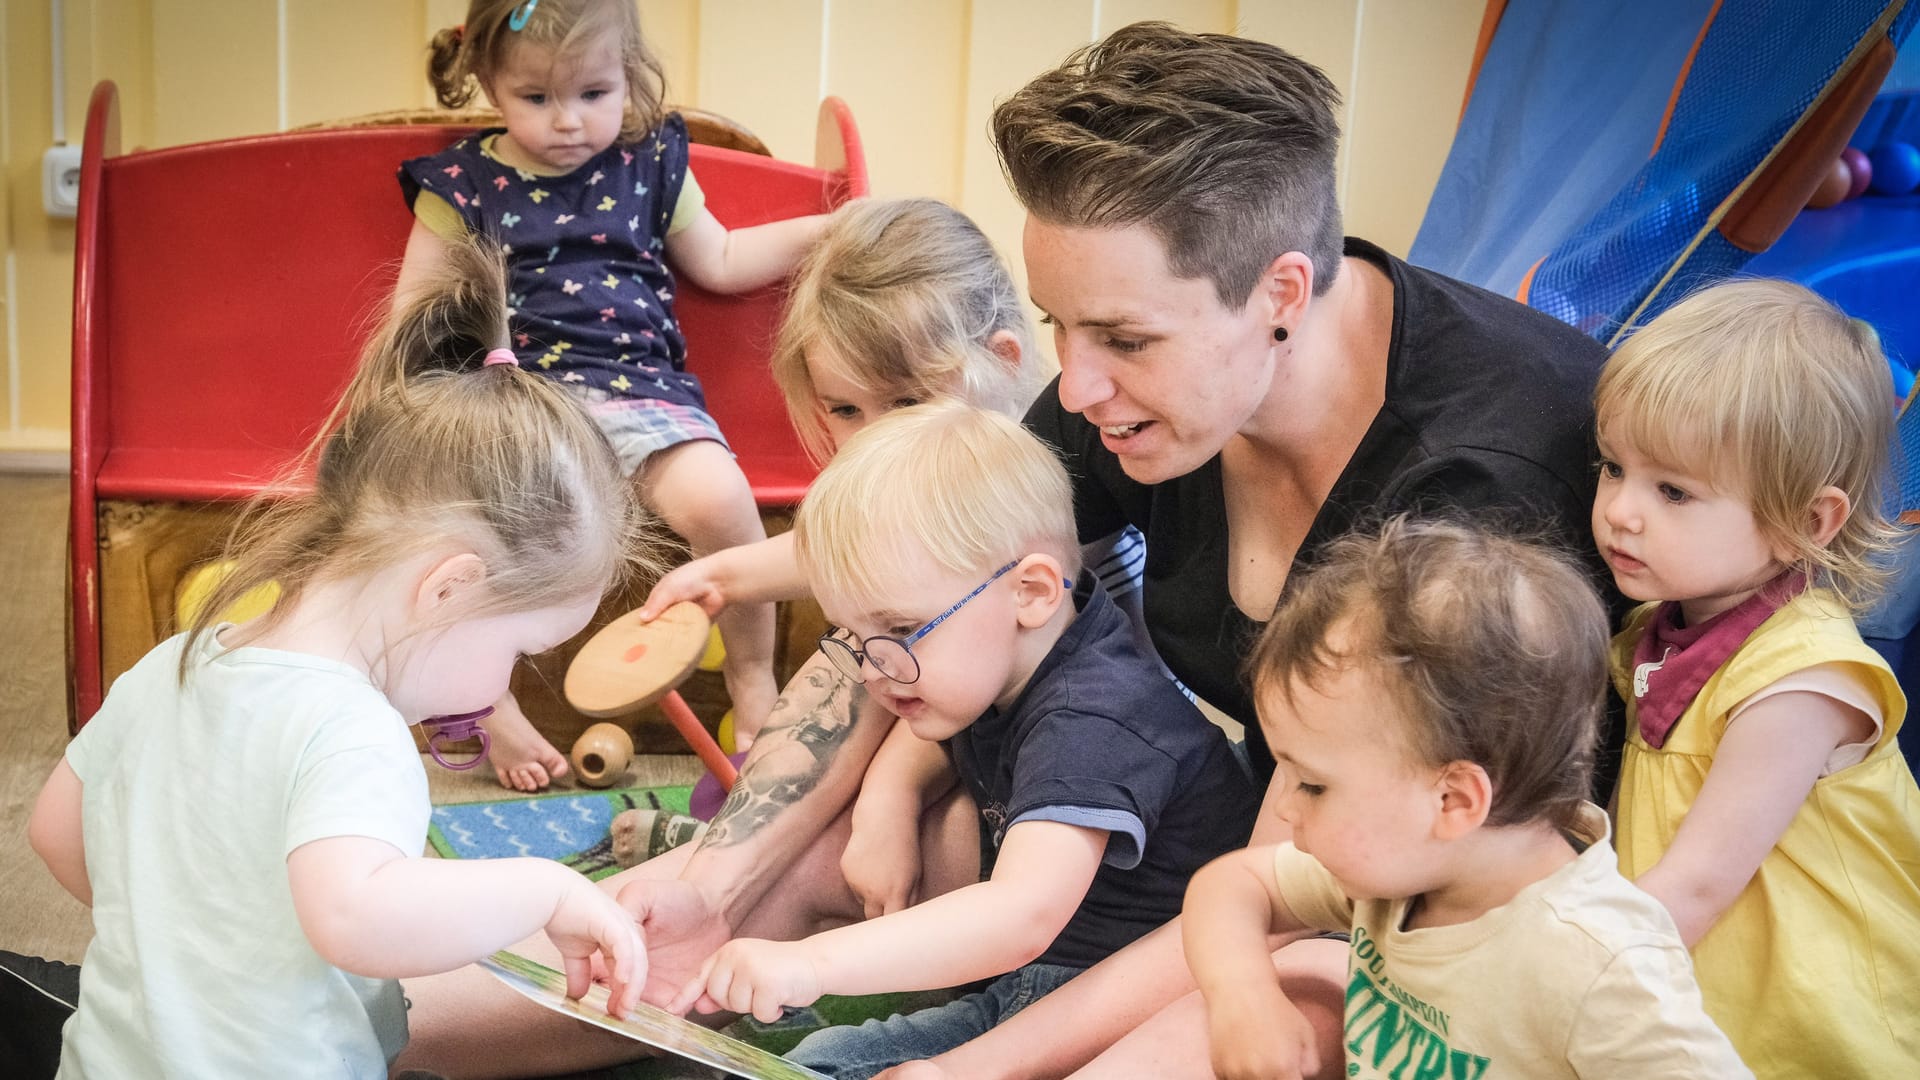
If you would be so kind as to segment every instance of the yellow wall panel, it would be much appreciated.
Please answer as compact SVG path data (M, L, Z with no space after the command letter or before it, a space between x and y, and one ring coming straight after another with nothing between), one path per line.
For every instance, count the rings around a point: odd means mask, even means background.
M83 135L86 106L94 83L101 79L113 79L120 89L122 137L124 147L131 148L153 144L154 106L152 90L151 0L65 0L68 59L65 75L67 140L77 144Z
M41 207L41 159L52 140L51 5L31 0L7 0L0 46L4 51L4 130L7 215L10 220L5 283L7 372L0 386L0 406L6 427L0 434L0 449L41 449L57 447L68 422L68 314L72 271L72 223L48 217Z
M420 97L426 85L425 70L429 35L422 32L422 6L415 0L286 0L286 126L294 127L402 107Z
M662 63L667 85L667 102L677 105L698 106L699 0L645 0L639 4L642 21L642 33Z
M862 133L875 195L931 195L951 202L960 199L962 142L976 133L963 131L968 29L966 0L902 4L894 0L833 0L828 6L826 90L847 100Z
M1359 33L1359 50L1348 137L1345 200L1348 232L1377 241L1402 257L1410 247L1453 138L1483 7L1482 0L1433 0L1425 4L1363 5Z
M225 4L215 16L203 0L152 0L154 127L154 144L164 146L279 130L282 110L279 59L279 24L275 5L261 2Z
M817 108L824 80L823 63L825 20L829 0L702 0L699 6L698 105L738 121L758 135L778 158L806 162L812 161Z
M988 132L993 106L1025 85L1033 76L1058 65L1069 53L1090 41L1095 5L1091 0L1038 4L1020 0L975 0L971 5L965 118L961 135L962 166L960 207L978 223L1007 260L1024 295L1025 276L1021 256L1021 235L1025 215L1008 189ZM1042 351L1050 353L1051 345L1043 342Z

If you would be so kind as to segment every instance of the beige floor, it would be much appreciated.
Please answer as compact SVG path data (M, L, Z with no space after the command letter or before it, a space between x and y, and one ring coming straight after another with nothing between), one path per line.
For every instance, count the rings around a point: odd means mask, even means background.
M0 773L0 949L78 964L91 934L88 911L56 884L26 843L25 831L34 796L67 744L63 605L66 484L64 476L0 475ZM435 802L473 801L505 797L486 768L460 775L427 763ZM691 755L642 757L630 777L632 784L688 784L702 772Z

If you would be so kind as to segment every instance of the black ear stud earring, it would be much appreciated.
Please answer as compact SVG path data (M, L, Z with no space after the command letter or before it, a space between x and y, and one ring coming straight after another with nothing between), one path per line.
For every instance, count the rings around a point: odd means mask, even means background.
M1277 343L1285 342L1288 338L1288 330L1283 326L1274 328L1273 333L1273 340Z

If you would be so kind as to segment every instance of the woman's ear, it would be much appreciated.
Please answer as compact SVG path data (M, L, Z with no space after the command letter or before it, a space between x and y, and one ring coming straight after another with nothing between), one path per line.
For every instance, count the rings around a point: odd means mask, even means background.
M1290 251L1277 256L1263 272L1249 301L1252 314L1267 324L1270 329L1295 328L1301 323L1311 302L1315 280L1312 259L1302 252Z
M1050 554L1027 555L1011 573L1014 577L1018 621L1023 628L1032 629L1045 625L1052 617L1062 602L1068 599L1068 588L1061 563Z
M1438 811L1434 825L1435 840L1454 840L1463 837L1484 823L1490 811L1492 791L1490 778L1483 767L1471 762L1461 760L1449 763L1440 770L1435 789L1438 800Z
M442 559L431 565L421 579L414 597L416 614L425 615L443 614L473 599L486 576L486 568L482 559L474 552L461 552Z
M994 332L987 340L987 349L1005 363L1009 369L1018 370L1023 362L1023 351L1018 335L1009 330L1003 329Z

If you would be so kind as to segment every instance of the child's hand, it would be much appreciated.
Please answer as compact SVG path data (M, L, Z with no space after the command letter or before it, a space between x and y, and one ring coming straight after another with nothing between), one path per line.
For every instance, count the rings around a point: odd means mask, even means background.
M666 574L655 584L639 611L641 622L650 622L674 604L685 601L696 602L710 617L716 616L729 605L710 556L693 560L677 567Z
M840 863L842 873L850 889L861 900L866 918L871 919L901 910L918 902L916 893L920 871L919 815L914 812L890 817L871 815L855 821Z
M574 874L575 882L565 889L545 930L561 955L569 998L578 999L588 991L596 977L604 974L609 990L608 1013L616 1018L625 1016L637 1004L647 971L647 956L636 920L623 906L584 877ZM597 972L591 962L596 952L604 955L605 966Z
M742 938L730 942L709 959L695 979L682 992L670 1008L681 1013L698 1001L709 1002L724 1010L750 1014L765 1024L779 1020L784 1005L809 1005L821 996L820 978L805 942L779 942Z
M1315 1033L1308 1021L1274 986L1221 1001L1207 1003L1211 1063L1216 1076L1224 1080L1292 1080L1317 1074L1320 1067Z

